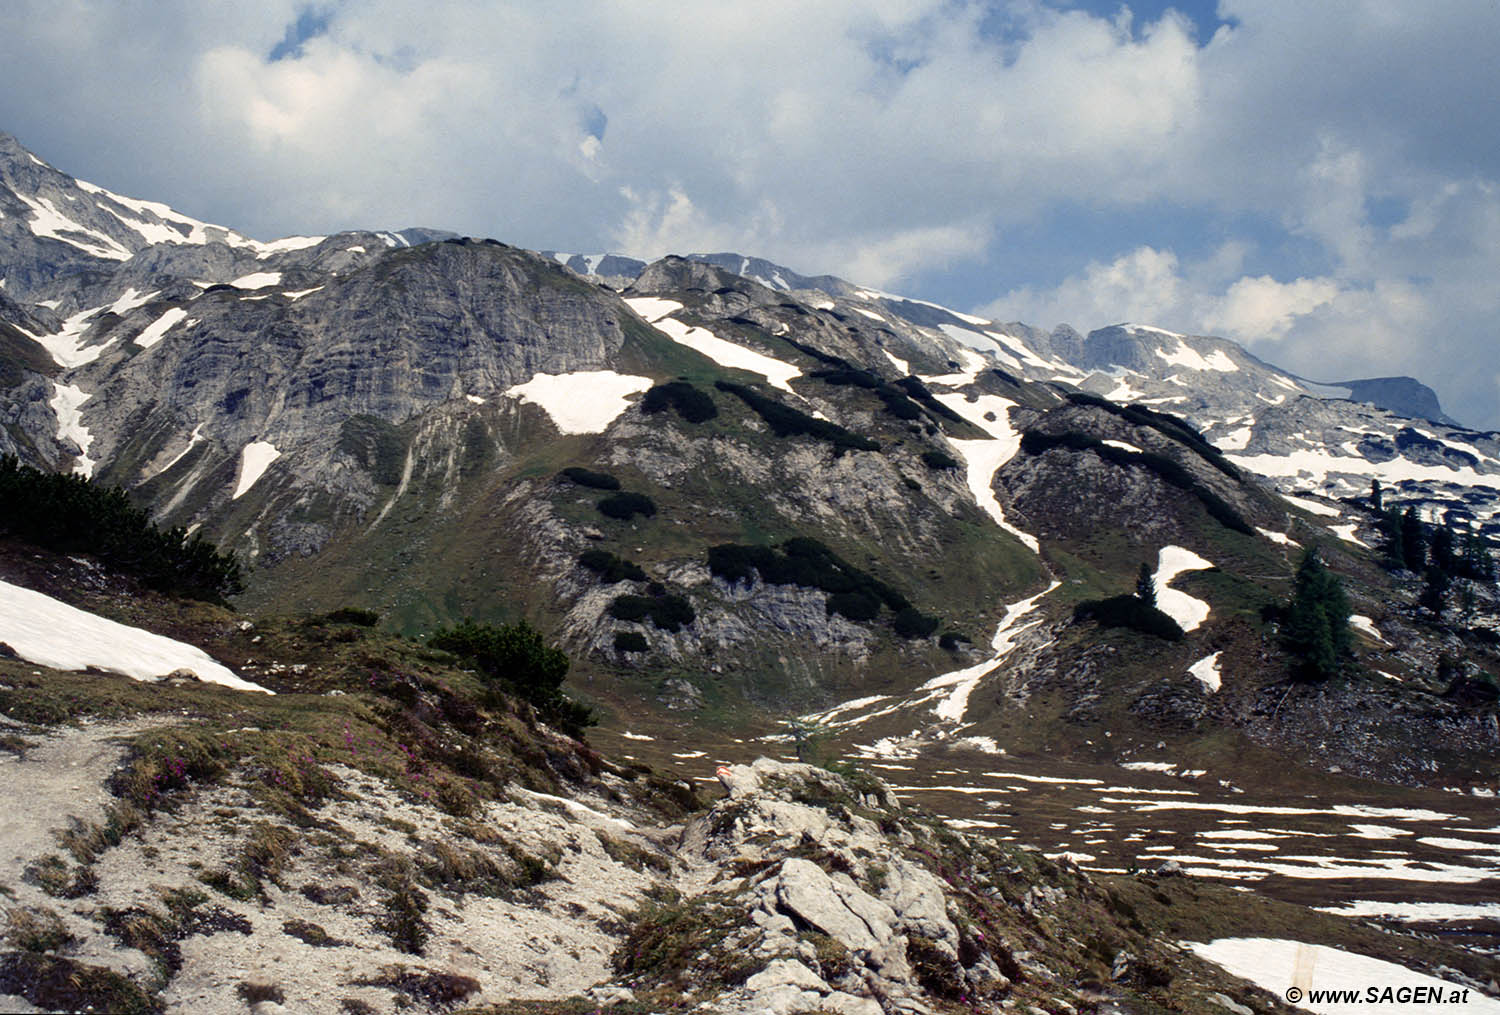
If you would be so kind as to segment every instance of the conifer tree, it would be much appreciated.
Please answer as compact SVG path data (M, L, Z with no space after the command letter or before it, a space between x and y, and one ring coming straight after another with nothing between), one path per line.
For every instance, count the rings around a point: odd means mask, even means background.
M1426 549L1426 538L1423 524L1414 507L1408 507L1401 517L1401 534L1403 553L1403 563L1406 570L1421 572L1427 560Z
M1352 651L1352 637L1349 630L1350 609L1340 580L1325 568L1314 545L1304 553L1295 578L1291 600L1287 608L1283 635L1286 648L1298 658L1297 674L1304 679L1321 682L1337 674Z
M1385 535L1384 550L1388 567L1397 571L1405 567L1405 551L1403 537L1402 519L1399 511L1394 505L1385 510L1383 527Z
M1150 607L1157 607L1157 590L1152 571L1147 563L1141 562L1136 583L1136 596Z
M1448 575L1441 567L1434 564L1428 567L1424 573L1424 583L1419 598L1419 604L1439 619L1446 608L1446 597L1451 581Z
M1446 575L1452 577L1456 572L1457 559L1454 533L1451 527L1451 514L1445 516L1442 524L1434 529L1431 540L1430 555L1432 566L1438 568Z
M1495 566L1489 547L1480 535L1471 531L1465 536L1460 565L1460 572L1465 576L1479 581L1492 582L1495 578Z
M1372 479L1369 500L1372 510L1378 514L1384 514L1383 499L1383 492L1382 487L1378 479Z

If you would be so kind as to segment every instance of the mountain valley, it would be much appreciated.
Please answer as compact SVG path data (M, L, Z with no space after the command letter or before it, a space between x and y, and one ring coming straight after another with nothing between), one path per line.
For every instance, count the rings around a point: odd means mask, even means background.
M1500 602L1492 562L1500 531L1500 434L1465 429L1410 377L1317 382L1282 371L1227 340L1126 323L1085 333L998 322L737 254L632 258L533 251L435 230L363 231L265 242L67 177L0 134L0 477L65 474L115 488L157 526L234 554L244 586L219 603L165 595L99 559L88 535L49 550L0 518L0 583L175 640L272 695L215 686L206 671L137 684L119 662L50 663L21 643L65 615L17 596L0 626L0 703L13 775L49 816L7 832L11 926L0 991L19 1011L62 1007L82 968L136 1011L570 1011L859 1012L1298 1011L1235 966L1233 940L1275 938L1396 962L1475 993L1463 1011L1500 1011ZM573 734L525 693L486 691L482 665L432 638L467 621L508 630L525 621L571 660L565 687L599 722ZM1339 587L1337 674L1310 677L1293 642L1309 553ZM77 783L48 782L57 758L83 759Z

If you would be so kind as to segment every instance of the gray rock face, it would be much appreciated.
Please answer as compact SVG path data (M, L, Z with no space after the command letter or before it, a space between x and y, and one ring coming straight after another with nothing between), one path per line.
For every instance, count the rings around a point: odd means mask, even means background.
M1437 395L1431 388L1411 377L1386 377L1335 382L1336 386L1349 387L1352 400L1367 403L1399 415L1429 420L1454 426L1459 425L1443 412Z

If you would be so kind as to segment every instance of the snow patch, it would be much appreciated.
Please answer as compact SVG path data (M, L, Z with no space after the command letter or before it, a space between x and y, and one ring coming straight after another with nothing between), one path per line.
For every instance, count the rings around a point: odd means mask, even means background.
M1375 626L1371 618L1363 615L1350 615L1349 620L1350 626L1363 633L1381 642L1387 641Z
M1141 449L1135 445L1128 442L1111 439L1105 439L1100 442L1105 445L1136 453L1143 453Z
M228 283L236 288L254 290L279 285L283 276L280 272L257 272L244 275Z
M601 433L630 406L628 396L648 390L654 382L648 377L620 374L609 369L556 375L538 373L528 382L511 387L504 394L540 406L550 417L561 434Z
M1218 662L1221 652L1216 652L1199 660L1189 667L1188 672L1202 683L1205 689L1210 692L1215 692L1221 688L1221 675Z
M1294 987L1299 989L1299 1003L1294 1006L1322 1015L1345 1015L1383 1007L1403 1011L1427 1010L1431 1005L1378 1005L1310 1000L1311 991L1347 991L1364 1001L1368 987L1424 987L1448 997L1457 988L1451 983L1400 965L1328 946L1281 939L1259 938L1226 938L1207 943L1183 942L1194 954L1282 998ZM1500 1001L1474 991L1465 991L1466 1004L1445 1006L1456 1012L1500 1015Z
M1397 902L1373 900L1354 900L1340 906L1318 907L1320 911L1350 918L1383 918L1406 922L1465 922L1481 920L1500 920L1500 902L1462 903L1428 902Z
M1168 545L1159 551L1158 566L1153 578L1157 593L1157 608L1172 618L1186 633L1195 630L1206 620L1210 612L1209 603L1169 587L1170 583L1177 575L1186 571L1212 568L1217 565L1180 546Z
M1183 367L1196 371L1236 372L1240 368L1221 350L1215 350L1209 355L1205 357L1179 339L1177 347L1170 352L1159 349L1155 350L1155 355L1170 365Z
M199 423L194 427L187 446L162 467L153 474L158 476L168 471L184 457L202 440L201 433L203 424Z
M202 680L241 690L272 692L240 678L198 648L142 629L124 625L76 608L38 592L0 581L0 638L28 662L61 670L78 671L93 666L143 681L154 680L180 669L190 670Z
M911 374L909 361L895 356L887 350L883 349L881 351L892 364L903 376L907 376Z
M1278 544L1295 547L1301 545L1283 533L1258 527L1256 527L1256 531L1266 538Z
M144 348L150 348L160 341L171 328L186 317L187 311L181 308L173 308L165 311L162 315L149 325L134 339L134 343Z
M1370 548L1369 544L1360 539L1356 534L1357 523L1350 523L1343 525L1334 525L1328 526L1330 531L1343 540L1363 547Z
M73 468L74 473L90 479L96 463L87 453L94 438L81 421L81 405L93 396L74 385L64 385L54 381L54 395L49 404L58 419L57 435L60 440L71 441L81 449Z
M241 454L240 467L235 489L231 499L237 499L250 489L261 477L272 463L281 456L281 452L270 442L258 441L246 445Z
M108 307L110 313L122 316L129 311L144 305L159 294L159 291L153 291L142 296L135 288L130 287ZM51 301L54 307L57 301Z

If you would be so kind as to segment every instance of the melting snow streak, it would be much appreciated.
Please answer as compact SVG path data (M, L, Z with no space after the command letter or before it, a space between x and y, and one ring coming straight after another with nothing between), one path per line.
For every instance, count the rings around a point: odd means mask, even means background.
M994 494L992 483L996 471L1016 454L1020 445L1020 435L1010 426L1008 410L1014 403L998 396L985 395L970 403L962 394L950 393L936 396L937 400L992 436L992 440L949 441L966 462L968 486L976 501L996 522L1001 528L1013 535L1034 552L1040 553L1039 541L1034 536L1017 528L1006 520L1003 509Z
M934 690L951 687L951 691L932 709L942 719L957 723L962 721L970 695L982 677L996 668L1013 648L1020 634L1040 623L1041 618L1017 627L1017 622L1037 609L1037 601L1061 584L1055 580L1046 590L1019 602L1008 605L993 637L991 646L994 654L990 659L970 667L938 676L923 684L917 691Z

